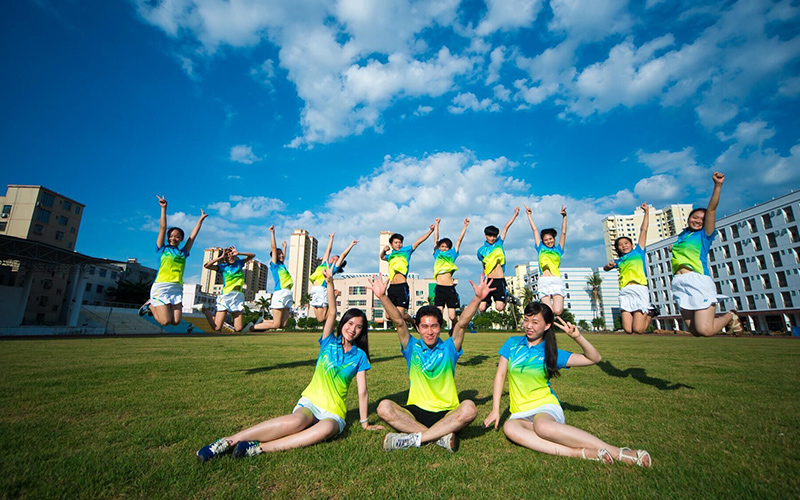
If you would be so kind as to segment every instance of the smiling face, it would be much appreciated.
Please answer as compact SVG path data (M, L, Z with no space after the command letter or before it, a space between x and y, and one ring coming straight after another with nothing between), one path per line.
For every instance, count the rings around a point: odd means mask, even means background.
M351 344L359 337L364 327L364 318L360 316L355 316L350 318L341 325L341 332L342 338L347 342Z
M397 251L401 249L403 245L403 240L397 238L390 240L390 245L393 251Z
M532 315L527 315L523 317L523 327L528 341L538 343L543 337L545 332L550 328L551 324L545 322L542 312Z
M619 255L624 255L630 252L633 248L631 240L625 237L621 237L617 242L616 249Z
M486 242L491 245L495 243L497 241L498 237L499 236L493 235L485 235Z
M694 231L698 231L704 227L705 214L705 210L696 210L690 214L687 223L689 228Z
M420 319L416 327L419 334L422 340L428 348L435 346L439 337L441 326L437 317L432 315L427 315L420 318Z
M445 243L440 243L438 246L438 250L442 251L440 252L445 252L449 250L451 248Z
M549 234L546 234L542 236L542 241L546 247L553 248L555 244L555 239L553 235Z
M178 246L182 241L184 236L182 232L178 228L173 228L169 233L167 239L170 246Z

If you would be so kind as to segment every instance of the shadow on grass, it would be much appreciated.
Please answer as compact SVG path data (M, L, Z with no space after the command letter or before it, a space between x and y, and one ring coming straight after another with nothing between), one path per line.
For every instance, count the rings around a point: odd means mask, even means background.
M379 424L384 426L388 432L393 432L392 428L388 424L377 417L377 408L380 402L384 399L388 399L401 406L403 406L407 400L408 390L404 390L396 393L385 396L370 402L368 406L368 413L371 425ZM360 426L359 422L360 417L358 408L348 409L344 420L349 424L345 429L341 436L345 437L350 433L350 429L354 426Z
M610 363L606 361L601 361L598 364L602 371L611 376L621 378L631 377L637 381L643 384L652 386L659 390L676 390L681 388L694 389L694 387L685 384L679 383L674 384L667 380L657 378L648 376L645 369L641 368L629 368L625 370L621 370L615 367Z
M468 360L463 362L459 362L458 365L463 366L474 366L479 365L484 361L489 358L487 355L477 355Z
M286 363L280 363L272 366L268 366L243 370L245 374L250 375L256 374L273 370L309 366L316 366L317 358L309 360L297 361ZM396 355L394 356L389 356L378 358L374 358L369 362L372 364L388 361L402 357L402 355Z

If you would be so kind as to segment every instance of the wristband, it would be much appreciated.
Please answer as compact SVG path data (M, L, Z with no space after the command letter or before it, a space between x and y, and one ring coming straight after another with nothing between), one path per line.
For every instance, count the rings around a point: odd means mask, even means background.
M360 421L361 424L368 423L368 418L365 419L361 420Z

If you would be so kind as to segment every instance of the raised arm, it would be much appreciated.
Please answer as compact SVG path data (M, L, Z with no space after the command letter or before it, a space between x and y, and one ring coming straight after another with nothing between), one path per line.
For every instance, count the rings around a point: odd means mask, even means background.
M532 215L532 209L525 205L524 205L530 225L533 233L535 245L538 248L541 242L541 238L536 226L533 220Z
M567 230L567 211L566 207L562 205L561 211L562 219L560 239L559 243L561 247L562 251L564 250L566 238Z
M389 251L390 250L390 246L389 245L385 245L383 249L381 251L379 256L380 258L380 260L386 260L386 255Z
M335 233L336 232L329 234L329 240L324 255L323 253L322 261L327 263L330 258L330 256L333 244Z
M366 371L362 370L357 373L356 380L358 390L359 408L359 417L362 428L366 430L384 430L384 427L380 425L370 425L368 421L369 414L368 411L368 406L369 400L366 376Z
M416 250L416 248L426 240L433 233L434 229L434 224L431 224L428 231L412 244L412 250Z
M389 299L385 294L386 287L388 286L389 280L383 281L379 275L368 280L368 287L381 302L388 318L394 323L402 349L406 349L410 336L409 330L407 325L401 314L397 308Z
M638 242L638 246L643 250L646 246L647 238L647 234L649 226L649 206L645 201L641 206L644 212L643 220L640 229L640 234Z
M479 307L480 302L488 296L491 291L496 290L490 287L492 280L483 275L478 285L470 281L475 293L474 297L464 309L452 330L452 337L454 346L457 350L461 349L466 329Z
M439 235L439 227L440 221L441 219L437 217L434 222L434 249L435 251L438 247Z
M216 258L209 261L203 264L204 269L214 270L218 270L216 263L225 258L225 251L223 251L221 255ZM213 250L221 250L221 248L216 248Z
M497 429L498 427L500 416L500 402L507 372L508 360L504 357L501 356L499 361L497 370L493 385L492 400L492 409L490 413L483 422L483 427L487 428L494 423L494 428Z
M157 243L156 247L160 248L165 245L165 241L167 228L167 200L162 196L157 195L158 202L160 206L160 219L159 230L157 238Z
M512 216L503 228L500 233L500 239L504 240L505 242L507 232L519 214L519 207L515 207L514 213Z
M188 254L190 252L196 238L202 226L203 221L209 216L201 208L201 215L191 233L189 237L183 247L184 253Z
M332 334L335 328L337 312L336 300L334 283L332 271L327 268L323 268L323 274L327 284L328 306L328 310L323 329L322 338L325 338Z
M575 325L564 321L560 317L556 316L553 323L560 328L578 344L583 351L583 354L573 353L570 357L566 366L571 367L591 366L601 361L601 356L591 343L583 337L581 333Z
M275 235L274 225L270 225L268 229L271 234L271 262L277 264L277 244L276 240Z
M352 249L358 244L358 240L352 240L351 242L345 250L340 254L339 259L336 264L339 267L341 267L340 263L344 262L346 258Z
M714 186L710 200L705 214L704 225L705 232L709 237L714 232L715 228L716 211L720 198L721 188L725 178L725 174L718 172L713 172L712 179L714 182Z
M456 253L459 253L461 244L465 235L467 228L467 227L470 223L470 219L469 218L465 218L464 220L464 224L461 231L459 236L455 244L455 249Z

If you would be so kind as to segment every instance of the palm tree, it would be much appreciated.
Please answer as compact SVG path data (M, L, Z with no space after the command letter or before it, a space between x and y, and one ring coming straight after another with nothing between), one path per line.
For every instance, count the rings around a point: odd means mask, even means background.
M255 302L259 306L259 310L261 314L262 319L264 319L266 311L268 310L271 304L269 299L265 297L262 297Z
M526 287L525 286L522 304L523 308L527 306L530 303L535 301L535 297L533 292L530 288Z
M601 293L601 284L603 280L597 271L590 276L586 280L587 289L590 293L592 309L595 318L598 318L598 310L602 310L601 301L602 296Z

